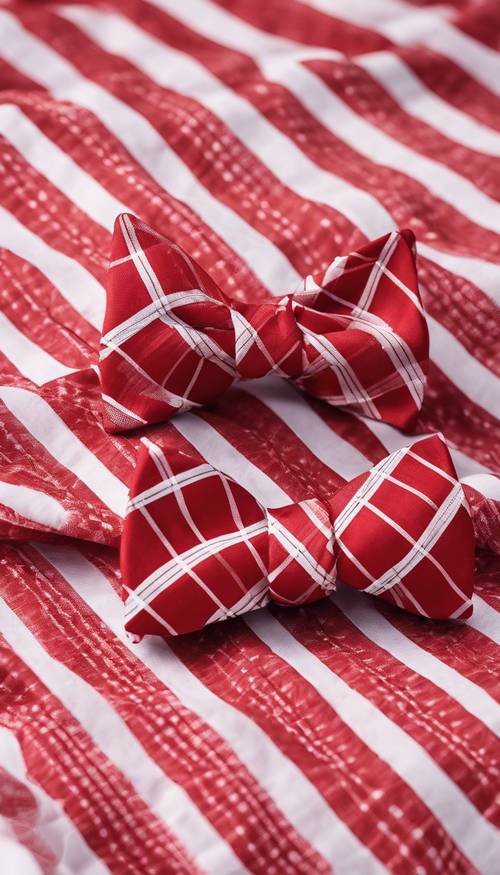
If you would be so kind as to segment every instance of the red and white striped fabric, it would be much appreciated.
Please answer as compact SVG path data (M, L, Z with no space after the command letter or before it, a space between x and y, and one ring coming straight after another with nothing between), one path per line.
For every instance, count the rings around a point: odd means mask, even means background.
M326 500L313 494L300 501L267 511L247 490L208 464L199 465L174 445L162 448L144 438L133 480L121 544L122 581L128 595L125 612L127 631L137 634L177 635L198 630L209 624L260 608L272 601L292 607L326 598L335 590L337 575L346 584L422 616L435 619L464 618L471 616L474 540L467 504L448 452L440 437L432 437L389 455L365 474L359 475Z
M131 0L60 4L11 0L0 8L0 266L0 391L0 652L2 679L0 718L0 837L2 856L17 873L261 875L495 874L498 868L499 598L498 317L500 201L499 49L500 10L491 2L412 0L268 0ZM125 633L118 548L142 438L195 468L210 466L230 478L271 516L314 496L322 503L392 453L442 431L471 512L476 539L473 614L463 621L434 622L340 584L328 598L294 608L274 604L182 637L147 636L135 645ZM363 249L369 241L408 227L416 239L417 273L430 336L430 361L422 408L406 435L381 420L332 407L277 376L239 382L212 404L121 435L105 432L97 362L106 302L105 286L115 218L122 213L137 217L181 248L237 307L270 302L311 276L323 276L334 258ZM146 544L136 544L137 556L148 558Z
M238 380L277 374L292 381L297 387L331 404L341 406L401 428L409 427L422 406L429 351L428 334L417 285L413 232L392 232L346 257L337 257L321 275L307 277L294 293L256 304L231 301L186 252L134 217L125 214L116 220L107 284L107 305L101 342L100 369L107 429L113 433L164 420L169 416L213 402Z

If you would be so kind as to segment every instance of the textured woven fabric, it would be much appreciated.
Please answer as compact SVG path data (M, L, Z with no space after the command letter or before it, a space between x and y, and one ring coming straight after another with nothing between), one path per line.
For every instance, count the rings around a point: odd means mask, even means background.
M428 361L428 332L418 290L413 234L393 232L345 257L337 257L321 275L307 277L294 293L256 304L232 301L181 248L132 216L122 215L116 220L107 285L107 305L101 342L100 369L107 429L116 432L167 419L171 415L212 403L237 380L275 374L291 380L297 387L333 405L338 405L402 428L410 426L421 408Z
M300 502L266 510L244 488L207 464L200 466L174 447L163 451L146 439L136 467L121 546L122 579L128 595L125 613L127 631L141 635L149 633L176 635L267 605L270 600L292 607L325 598L335 590L337 574L344 583L420 615L437 619L466 618L472 613L472 594L474 539L467 504L448 452L439 436L419 441L411 448L395 452L324 500L313 495Z
M496 875L498 869L499 618L499 526L498 331L500 161L498 3L486 0L162 0L109 0L62 4L11 0L0 7L0 705L0 855L2 875L143 875ZM270 605L184 636L147 635L137 645L125 631L119 551L129 492L146 439L168 458L220 471L271 515L315 497L323 503L389 455L442 431L472 515L476 544L472 616L464 620L432 621L344 585L340 570L331 596L297 607ZM234 305L270 304L311 276L323 276L333 261L403 227L415 234L418 283L429 331L430 357L422 408L405 434L385 422L326 404L279 376L240 380L212 403L118 435L105 430L98 363L114 222L120 214L135 216L180 247ZM272 539L273 567L281 560L280 546ZM149 548L138 539L135 550L141 561Z

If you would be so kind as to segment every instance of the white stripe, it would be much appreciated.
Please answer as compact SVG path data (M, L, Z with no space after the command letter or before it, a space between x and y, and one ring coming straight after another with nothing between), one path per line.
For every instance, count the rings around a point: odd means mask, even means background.
M500 478L492 475L484 474L473 474L461 478L462 483L475 489L486 497L500 502Z
M393 220L376 199L317 166L316 175L321 173L321 191L320 195L306 168L307 157L303 154L301 166L294 168L299 160L293 142L287 141L287 161L283 161L283 142L274 144L270 156L262 151L270 141L268 133L257 136L254 108L236 96L216 79L218 87L212 108L250 149L259 155L276 176L304 197L328 204L341 212L369 236L375 237L394 226ZM282 65L289 54L296 52L296 44L279 37L262 32L208 0L189 0L180 5L174 0L153 0L153 3L206 37L252 57L257 64ZM402 145L356 115L347 105L335 97L335 110L331 115L332 131L359 152L365 144L383 136L399 150ZM200 64L181 53L163 45L163 51L175 58L175 69L179 64L182 72L170 85L178 91L185 89L209 107L214 88L209 82L214 79ZM476 259L452 255L425 244L419 244L419 251L431 260L477 283L473 278ZM323 106L333 106L333 93L311 72L297 65L301 81L315 81L322 93L312 110L323 124ZM489 284L485 290L498 293L500 267L486 262L482 279ZM408 149L408 157L402 162L403 172L411 175L420 158L425 162L429 160ZM294 85L288 65L282 74L282 84L293 93ZM441 174L449 169L436 162L429 162L435 166L433 177L437 185L441 186ZM252 114L253 122L244 128L239 121L244 110L245 116ZM379 214L382 220L382 230L376 231L374 221ZM339 110L348 123L343 128L337 118ZM360 124L366 133L360 138L356 131ZM374 151L368 149L368 158L374 161ZM132 52L131 46L123 46L123 52ZM140 66L141 60L134 51L135 62ZM439 195L447 199L448 192L444 191ZM239 100L240 108L238 112L234 100ZM305 51L299 46L300 58ZM471 184L463 178L466 188ZM296 187L298 178L302 188ZM463 212L460 200L458 209ZM495 211L498 205L493 201Z
M486 601L479 596L475 595L473 599L474 609L472 616L467 621L467 625L469 625L484 635L488 637L498 645L500 645L500 612L491 607Z
M154 4L180 19L196 31L230 48L235 48L246 54L252 53L257 57L265 53L277 54L295 50L295 44L280 37L263 33L225 10L211 3L209 16L203 14L203 8L207 8L206 0L200 6L200 0L191 0L180 7L171 0L153 0ZM476 258L460 256L437 249L420 242L417 247L421 254L448 270L469 280L495 299L500 300L500 266ZM346 200L340 199L337 192L333 191L331 199L329 194L332 181L339 185L342 181L330 173L330 185L323 180L322 195L318 197L312 188L304 193L304 197L330 204L333 208L341 211L369 236L377 236L369 217L375 203L380 210L380 204L373 199L363 200L360 211L355 214L350 212L351 201L356 202L356 198L367 194L345 182L342 191L346 193ZM233 125L236 134L257 153L257 148L246 129L240 131ZM392 218L385 212L384 231L392 227ZM282 146L277 151L278 163L283 150ZM300 170L300 178L304 179L304 171ZM350 9L350 4L343 4L346 9ZM369 8L362 0L365 11ZM295 182L288 183L293 189Z
M27 520L43 526L47 526L57 530L62 529L68 522L70 514L59 501L50 495L30 487L0 480L0 503L7 507ZM21 519L20 524L24 524Z
M20 746L13 732L2 726L0 730L0 761L6 770L25 786L34 797L37 807L35 834L41 837L56 858L56 875L109 875L109 871L104 862L97 857L68 816L59 800L50 797L28 772ZM12 875L25 875L21 869L12 870Z
M494 498L497 490L497 478L490 474L489 469L470 457L456 449L449 448L458 476L462 482L468 482L473 478L474 482L470 484L482 492L484 487L487 491L482 494L488 495L492 492ZM388 424L363 418L364 423L386 449L391 452L404 446L411 445L416 441L431 435L427 434L413 435L406 435Z
M267 523L263 520L236 531L208 539L181 553L155 569L149 576L144 579L131 591L125 606L125 618L129 620L136 615L159 595L172 585L185 574L192 572L193 577L201 587L219 608L223 609L224 605L204 582L193 570L202 562L210 556L222 553L225 549L240 543L241 538L252 538L267 532ZM166 534L162 533L166 542Z
M40 442L55 460L66 467L84 483L114 512L120 516L124 516L126 507L128 490L124 483L115 476L79 439L68 427L44 399L27 389L2 386L0 390L0 398L10 411L35 439Z
M215 25L213 32L223 29L225 39L234 49L247 54L249 49L248 35L250 31L252 50L258 56L269 53L290 54L302 61L320 59L337 61L346 59L364 67L400 104L406 112L431 125L446 136L473 150L496 156L500 154L500 133L484 125L445 101L425 86L396 53L381 50L349 57L337 50L316 46L306 45L284 37L262 31L246 22L242 26L241 19L215 7L210 7L210 13ZM365 28L370 21L376 26L382 20L376 6L363 0L359 23ZM342 3L338 17L350 17L353 9L352 0ZM150 0L155 5L170 12L174 7L166 0ZM326 11L332 13L332 7L327 5ZM194 10L199 13L199 6Z
M466 856L483 872L494 872L498 856L498 833L494 826L479 815L476 809L465 795L421 746L368 700L351 687L303 646L276 620L266 610L245 616L246 622L259 638L312 685L323 699L327 701L339 716L374 753L400 776L424 802Z
M296 765L284 755L265 732L242 712L215 695L189 671L162 639L149 637L137 645L131 645L123 630L121 601L102 574L74 549L52 545L44 545L36 547L111 629L120 641L164 683L184 705L204 720L226 741L294 827L314 848L328 860L335 860L335 875L381 875L386 870L327 804L322 796Z
M371 464L356 448L336 434L334 430L329 428L314 411L287 382L270 377L259 380L243 382L239 388L254 396L274 412L315 455L326 465L348 480L365 470Z
M103 345L110 343L120 345L128 340L148 325L165 314L173 308L177 308L195 303L208 302L213 305L216 300L197 290L186 290L186 291L163 294L125 320L102 336L101 341ZM101 353L100 359L107 357L107 349Z
M371 461L357 450L355 446L344 440L318 416L303 397L296 392L290 385L271 376L257 381L248 381L241 384L240 388L256 397L272 410L323 463L348 480L363 472L372 465ZM449 448L454 463L461 482L474 488L485 497L500 500L500 479L489 473L488 469L454 448ZM364 425L373 433L389 453L420 440L429 435L407 435L385 423L362 418Z
M52 248L18 221L16 217L0 206L0 246L4 247L32 264L41 271L71 305L96 328L100 329L103 321L105 302L104 290L97 280L75 260ZM0 21L4 13L0 12Z
M347 20L366 28L376 30L388 23L412 20L416 22L429 19L429 15L426 10L420 10L410 3L403 0L370 0L368 5L365 0L350 0L346 5L343 0L301 0L306 4L338 18ZM453 14L453 10L449 6L442 5L432 10L434 26L438 26L439 22Z
M67 367L60 362L31 340L10 321L4 313L0 311L0 350L15 366L21 374L39 386L52 380L74 373L76 369Z
M500 132L485 126L475 119L448 103L424 85L397 54L389 51L376 51L354 57L355 63L365 69L393 98L405 111L429 125L447 137L474 151L478 151L496 157L500 157Z
M441 368L441 362L446 363L445 372L449 379L470 398L487 410L495 417L500 417L500 379L470 353L443 325L431 316L427 315L431 343L430 348L430 356ZM495 330L493 325L490 330Z
M17 835L16 830L14 825L18 819L15 814L12 823L9 815L0 814L0 854L2 861L2 866L7 873L22 873L22 875L43 875L42 869L39 864L40 860L39 854L32 850L30 846L25 843L24 834L20 839ZM21 824L21 829L25 825Z
M402 20L386 23L381 30L384 35L399 45L412 45L417 41L450 59L493 93L500 97L500 58L497 52L447 22L441 22L437 27L434 15L429 11L419 22Z
M98 85L80 75L77 69L33 34L29 33L10 12L0 11L2 34L1 56L23 73L47 88L59 99L72 101L94 113L162 187L174 197L186 202L210 227L224 239L231 239L233 233L238 239L241 252L246 261L254 261L256 271L264 284L273 290L282 290L284 281L292 287L298 280L298 275L278 248L207 191L149 122L140 114Z
M231 875L236 871L247 872L241 862L180 786L174 783L150 757L122 719L102 695L83 679L49 654L5 602L0 598L0 629L11 647L75 718L107 757L133 785L135 790L162 822L173 831L196 861L207 873Z
M414 179L423 185L433 194L482 227L500 232L500 205L467 179L451 169L445 164L429 158L391 137L356 113L333 92L321 79L305 66L295 64L291 58L274 56L258 58L259 66L267 79L278 83L292 92L319 122L370 161L390 167Z
M444 6L421 10L398 0L396 12L394 0L370 0L370 5L363 0L351 0L347 3L342 0L302 0L307 4L331 15L371 29L382 34L399 45L412 45L420 43L446 56L479 82L496 94L500 96L500 59L497 52L458 29L444 19L452 16L455 11Z
M496 264L473 257L465 257L433 248L422 242L417 242L417 249L420 254L449 272L466 279L481 290L495 302L500 304L500 266Z
M85 8L83 16L76 7L64 7L64 15L73 20L98 43L133 60L161 85L173 88L180 93L191 95L216 114L271 171L284 184L289 186L303 197L329 204L346 215L358 226L368 228L369 236L376 237L394 228L394 222L387 211L369 194L354 187L315 164L287 137L271 124L248 101L241 98L206 70L201 64L185 54L159 42L119 16L100 13L93 9ZM193 26L196 19L195 31L205 32L212 20L212 5L207 15L208 4L202 3L197 9L169 2L169 13ZM250 264L258 258L253 247L248 247L244 256ZM289 288L295 288L301 278L297 273L293 281L288 267ZM230 227L225 229L225 240L237 237L235 230ZM286 276L282 271L281 282L274 287L282 293ZM17 57L16 65L26 64ZM218 41L224 40L224 35L220 31ZM195 211L200 212L199 205L194 205ZM208 224L214 224L212 215ZM241 241L239 251L243 253Z
M214 470L209 464L203 464L196 467L179 473L170 477L166 475L161 482L150 487L129 500L127 508L127 513L148 505L148 504L174 492L181 490L191 483L197 482L208 477L213 476ZM148 447L150 442L145 442Z
M496 734L500 735L500 706L489 694L454 669L414 643L387 620L371 605L369 600L363 597L347 586L339 585L336 592L331 596L332 600L340 609L363 634L406 666L443 690Z
M112 231L115 218L121 212L133 212L109 192L105 191L97 181L77 164L60 148L54 143L15 105L3 104L0 108L0 131L23 156L28 163L34 167L86 214L100 225Z
M233 446L213 428L201 419L192 414L187 413L177 417L171 422L175 427L198 451L205 458L217 469L227 474L267 506L272 507L278 507L291 503L289 496L262 471L248 460Z

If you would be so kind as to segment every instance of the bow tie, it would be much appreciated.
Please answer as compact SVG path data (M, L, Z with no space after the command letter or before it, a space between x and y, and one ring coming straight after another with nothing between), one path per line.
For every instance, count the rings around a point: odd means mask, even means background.
M328 499L314 497L279 508L265 509L248 491L226 475L174 448L165 453L153 442L143 439L132 486L121 546L121 572L128 596L125 609L127 631L141 636L145 634L175 635L195 631L211 623L261 607L271 600L291 607L324 598L335 589L336 579L419 615L432 618L467 618L472 612L474 537L467 504L447 447L438 435L392 453L367 472L354 478Z
M236 381L276 373L294 382L301 389L325 401L405 429L420 410L428 362L428 333L417 284L413 233L409 231L391 233L342 258L338 258L320 275L307 277L295 293L249 305L230 299L188 254L131 215L123 214L116 221L107 284L107 305L99 360L106 429L115 432L165 420L175 413L212 403Z

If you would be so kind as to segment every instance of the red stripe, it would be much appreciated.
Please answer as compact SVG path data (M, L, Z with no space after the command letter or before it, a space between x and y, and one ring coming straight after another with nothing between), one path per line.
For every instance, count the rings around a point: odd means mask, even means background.
M279 480L280 484L293 499L298 501L316 492L324 496L331 495L344 481L342 477L335 473L318 459L280 418L263 403L244 392L232 389L214 409L202 411L198 415L221 434L236 449L274 480Z
M56 872L57 862L57 857L53 849L49 847L40 834L38 828L41 817L37 800L35 796L27 784L19 780L4 768L0 766L0 784L1 788L0 803L0 816L7 821L17 841L25 847L29 854L33 856L45 875L52 875Z
M250 290L256 298L264 296L266 292L253 272L188 206L172 197L153 180L142 166L132 157L121 143L86 109L74 105L70 113L61 111L60 101L45 95L38 84L33 82L32 89L27 94L20 91L8 97L8 102L15 104L51 139L70 157L105 188L146 221L150 222L192 254L228 294L234 294L233 283Z
M143 28L175 48L188 52L238 94L251 102L271 123L285 134L318 166L338 175L370 193L384 205L399 226L412 228L418 239L435 245L437 238L450 251L455 251L493 260L500 260L497 234L480 227L452 207L433 195L421 184L391 168L376 164L355 151L316 120L290 92L264 78L256 65L249 57L215 43L195 33L167 14L156 11L154 17L143 16L142 11L146 4L135 5L130 11L126 0L126 12ZM254 16L258 23L258 12L254 11ZM417 216L414 204L419 204ZM51 38L44 29L44 37Z
M74 25L56 16L38 13L21 19L57 51L73 63L83 75L96 82L140 113L153 125L212 195L235 211L258 231L266 235L289 257L299 274L306 275L314 270L325 268L331 263L333 244L330 227L335 227L335 242L339 241L349 250L365 240L347 220L330 208L305 200L280 183L267 167L258 160L218 118L196 101L158 85L136 67L120 57L104 51L88 38ZM214 141L223 144L223 149L217 153L211 151ZM324 226L324 220L329 220L330 226Z
M83 214L79 208L57 188L31 166L8 141L5 137L0 136L1 159L4 164L6 173L4 191L0 202L19 219L21 223L58 250L84 266L104 286L111 241L111 236L88 216Z
M199 871L196 865L135 792L131 784L95 745L90 737L72 715L0 637L0 654L5 678L2 691L3 707L0 713L0 724L15 732L23 754L29 775L54 799L63 800L64 810L92 849L116 875L135 875L139 872L164 873L164 862L167 858L172 872L194 873Z
M442 431L450 442L459 449L495 472L500 471L500 449L497 441L496 447L494 437L498 432L498 420L473 402L455 386L450 392L450 382L431 361L427 382L427 388L423 407L418 419L416 430L421 433L432 431Z
M474 39L484 43L492 49L496 51L500 51L500 17L498 5L494 0L488 0L480 4L474 4L471 8L465 7L462 14L458 16L454 19L454 25Z
M500 583L500 560L498 555L494 555L487 551L482 551L477 558L477 566L476 585L478 594L487 602L489 606L500 613L499 587Z
M316 60L304 64L310 69L336 94L359 115L394 139L401 142L413 151L443 164L469 180L492 198L498 200L500 196L500 158L481 154L479 139L476 151L448 138L430 125L405 112L380 84L361 68L352 63Z
M1 584L3 597L51 655L88 683L108 701L137 738L146 752L174 782L182 787L250 871L267 875L274 856L273 847L279 848L281 859L301 859L300 872L312 874L329 871L327 864L292 827L223 739L198 717L191 712L137 659L111 633L57 572L34 550L28 548L19 556L10 550L11 559L18 565L17 573L5 574ZM137 696L149 703L147 718L137 707Z
M399 105L368 73L347 58L343 62L319 61L308 64L343 100L375 126L424 155L442 162L468 178L492 197L498 197L500 191L498 167L500 163L499 159L477 153L447 138L434 129L403 110ZM355 54L378 50L372 46L374 33L367 42L365 29L335 20L312 8L286 1L286 15L283 0L264 6L245 0L235 3L218 3L241 18L265 32L295 40L300 44L315 46L335 46L336 50L349 54L348 46L352 43ZM376 41L389 42L379 36ZM332 39L327 38L332 29Z
M390 622L410 640L483 689L499 702L500 700L500 683L498 675L499 648L495 643L467 624L437 624L430 622L413 622L414 618L407 613L394 609L378 600L376 607ZM471 733L473 741L475 733Z
M499 104L498 98L472 78L456 64L440 55L420 45L417 49L412 47L398 49L398 55L426 85L448 103L455 106L478 120L482 124L500 131Z
M94 352L98 344L98 332L78 315L46 278L32 265L8 250L0 250L0 268L2 276L2 311L12 324L34 344L67 366L76 369L85 367L94 357ZM80 337L77 330L85 336L85 341Z
M496 736L479 720L475 718L456 701L438 687L407 667L364 635L330 602L324 601L300 611L273 608L273 613L296 640L338 676L342 678L421 745L459 787L483 816L494 823L500 823L500 802L497 798L497 782L494 761L498 744ZM460 646L462 635L451 627L448 633L448 647ZM429 641L429 625L420 622L420 627L425 629L424 640ZM466 733L458 734L454 726L467 725ZM474 660L463 657L470 670Z
M386 49L390 44L389 40L367 27L359 26L325 13L311 5L301 3L294 0L275 0L262 9L256 9L262 4L256 4L251 0L216 0L216 4L255 26L256 14L260 20L262 28L268 31L306 45L331 47L348 55Z
M315 119L291 93L265 79L251 60L247 59L244 67L240 56L236 64L235 52L218 47L216 53L212 42L209 51L206 40L203 53L197 52L202 62L238 93L248 99L273 124L284 133L317 165L344 178L359 188L372 194L388 211L400 227L411 227L418 239L433 245L438 241L449 250L495 261L499 259L497 234L479 226L431 193L419 182L389 167L377 164L357 152ZM169 29L166 33L169 40L175 39L177 47L181 47L169 24ZM238 81L233 75L230 83L226 71L234 68L238 71ZM255 87L259 84L266 87L264 93ZM300 137L301 131L307 131L307 137Z
M136 454L139 447L139 438L135 437L129 442L118 436L109 436L104 430L102 423L102 402L98 378L93 370L88 368L75 374L60 378L38 389L38 394L45 399L50 406L80 441L114 474L126 485L129 481L135 464Z
M295 0L278 0L266 6L266 18L258 9L262 28L272 33L289 38L305 45L323 46L337 50L349 56L382 50L389 48L403 60L431 90L440 95L444 100L476 118L483 124L499 130L498 99L494 94L475 80L457 64L420 43L415 47L407 47L391 44L390 40L370 29L323 13L309 5L305 5ZM215 0L218 4L251 23L255 25L256 5L247 0Z
M446 328L464 347L470 354L493 372L500 374L500 363L497 350L495 326L498 318L498 309L494 301L467 280L451 273L423 257L418 257L418 273L422 297L426 311Z
M429 875L438 871L437 864L425 854L430 847L437 848L450 866L466 872L468 864L430 812L404 781L364 745L320 695L289 665L271 651L239 619L205 628L202 636L172 639L172 648L194 674L217 695L252 718L298 766L352 831L394 872L403 874L408 871L408 861L401 846L409 850L411 859L425 860ZM412 840L412 830L419 828L424 834ZM405 816L399 817L399 806L404 798Z
M64 535L116 544L121 532L121 520L101 502L87 486L67 468L62 466L18 421L1 403L3 428L0 434L0 446L5 462L2 467L1 479L19 486L26 486L56 499L68 513L64 528ZM28 528L23 537L31 536L33 530L48 531L50 527L31 523L4 507L0 521L1 539L19 538L19 534L11 526L20 524Z
M32 301L34 309L31 313L38 313L36 320L32 319L23 324L22 331L29 337L37 337L42 330L46 333L45 345L39 344L49 352L52 345L53 338L51 332L57 331L54 337L58 338L58 345L54 349L55 358L59 358L59 353L66 355L71 347L91 351L97 349L99 341L99 332L68 303L59 290L31 263L5 249L0 249L0 263L5 294L5 303L2 302L7 315L12 319L13 313L9 313L9 306L18 305L13 309L20 312L27 306L31 309ZM64 358L64 363L71 366L71 359ZM47 330L47 321L50 325L50 334ZM66 336L66 340L62 341L62 335ZM40 315L45 312L45 319Z

